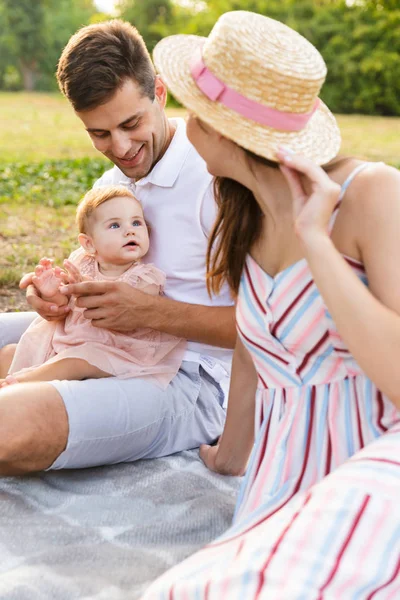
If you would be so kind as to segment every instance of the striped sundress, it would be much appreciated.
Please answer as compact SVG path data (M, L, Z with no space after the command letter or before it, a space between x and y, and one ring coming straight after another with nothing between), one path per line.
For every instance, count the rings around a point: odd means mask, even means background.
M363 373L343 342L315 284L305 258L272 278L248 255L240 286L236 316L239 335L252 356L258 375L256 406L256 441L239 498L233 526L220 538L167 573L151 586L142 600L384 600L400 599L400 413ZM365 163L355 169L345 182L330 224L332 229L344 193L357 173L369 165ZM345 256L347 262L361 280L368 285L363 264Z
M396 424L390 430L359 452L328 476L312 487L297 494L280 510L270 517L268 508L258 507L256 518L244 528L239 522L218 539L166 573L147 590L141 600L397 600L400 595L400 424Z
M238 332L242 341L252 356L258 375L258 385L256 401L256 443L238 501L235 520L241 520L256 510L261 503L270 506L271 515L280 509L299 491L308 488L331 472L359 450L385 432L400 416L395 407L364 374L344 344L316 286L306 260L302 259L273 277L264 272L252 257L248 255L240 286L236 316ZM369 164L365 162L354 170L343 184L341 194L330 224L332 228L345 192L353 178ZM345 256L346 260L357 276L368 286L363 264Z

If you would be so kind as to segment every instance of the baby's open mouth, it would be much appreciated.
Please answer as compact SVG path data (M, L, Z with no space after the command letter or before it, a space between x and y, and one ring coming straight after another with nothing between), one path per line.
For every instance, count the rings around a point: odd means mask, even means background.
M129 246L133 247L138 245L137 244L135 241L132 241L128 242L128 243L123 246L125 247L129 247Z

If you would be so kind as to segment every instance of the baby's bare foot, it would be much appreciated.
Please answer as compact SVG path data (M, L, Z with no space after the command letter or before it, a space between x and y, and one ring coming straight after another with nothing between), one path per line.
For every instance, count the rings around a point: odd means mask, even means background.
M57 294L59 290L59 287L62 282L59 270L54 270L51 259L44 258L40 260L39 264L35 269L35 274L32 279L33 283L40 293L43 298L51 298Z
M16 378L11 375L7 375L5 379L0 379L0 389L4 387L8 387L9 385L13 385L19 383L19 382Z

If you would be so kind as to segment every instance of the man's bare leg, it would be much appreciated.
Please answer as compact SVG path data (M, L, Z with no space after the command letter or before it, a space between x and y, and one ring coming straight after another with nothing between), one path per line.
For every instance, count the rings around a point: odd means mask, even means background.
M0 349L0 379L5 378L8 372L11 365L16 348L18 344L10 344Z
M14 373L5 379L0 379L0 388L2 389L8 385L19 383L26 383L43 381L64 380L78 380L108 377L111 375L90 364L86 360L75 358L66 358L50 363L45 363L29 371L23 371Z
M56 389L48 383L26 383L19 385L8 386L0 390L0 475L6 476L23 474L42 470L50 466L63 451L67 444L69 430L68 417L62 398Z

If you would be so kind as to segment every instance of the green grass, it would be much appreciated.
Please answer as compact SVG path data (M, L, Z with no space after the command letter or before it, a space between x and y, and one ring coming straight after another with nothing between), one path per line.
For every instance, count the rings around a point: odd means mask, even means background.
M19 162L28 163L51 159L74 159L86 157L98 157L98 153L92 146L89 138L67 101L59 94L0 93L0 164ZM342 153L351 154L374 160L381 160L396 164L400 164L400 118L388 117L375 117L352 115L337 115L343 138ZM170 114L184 115L185 111L181 109L169 109Z
M86 191L92 187L94 181L107 169L111 167L111 163L98 156L97 158L85 158L66 160L50 160L28 163L12 163L6 164L4 169L0 173L0 204L16 203L20 205L34 203L56 208L63 205L75 204Z
M86 157L98 157L99 153L94 149L89 138L80 121L69 104L60 94L22 93L0 93L0 164L18 162L28 163L51 159L74 159ZM181 114L185 112L181 109L171 109L171 114Z
M58 264L62 265L62 261L77 245L77 235L74 221L75 213L75 206L69 205L52 208L36 203L21 204L14 202L0 205L0 287L12 287L17 285L23 273L31 271L34 266L42 256L48 256L54 258Z
M52 256L59 264L76 246L76 232L74 222L75 204L93 183L111 164L94 150L88 136L66 100L58 94L48 94L0 93L0 287L9 288L16 285L22 273L29 271L42 256ZM343 138L342 153L374 160L382 160L400 166L400 119L362 116L339 116L338 119ZM187 114L183 109L169 109L170 116Z
M51 158L58 159L72 159L86 157L95 157L97 153L92 146L89 138L66 100L60 94L45 94L1 93L0 98L0 162L24 162L39 161Z
M400 166L400 118L356 115L336 115L342 135L342 144L341 153L348 155L352 155L375 161L383 161L396 166Z

